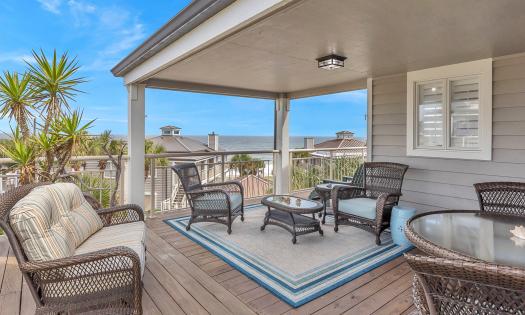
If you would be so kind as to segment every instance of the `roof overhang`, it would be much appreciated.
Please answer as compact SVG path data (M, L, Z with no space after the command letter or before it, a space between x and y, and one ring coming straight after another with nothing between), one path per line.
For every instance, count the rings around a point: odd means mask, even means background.
M392 75L420 69L518 53L525 51L525 32L515 31L525 28L525 20L521 17L525 9L525 1L511 0L504 2L489 0L443 0L439 1L343 0L238 0L234 1L194 1L190 6L199 7L204 14L182 12L171 21L172 25L156 33L151 41L164 44L143 44L144 54L133 53L118 66L114 70L115 75L124 77L125 84L142 83L154 88L266 98L274 98L285 93L292 98L297 98L366 88L366 78ZM342 69L328 71L318 68L316 59L332 53L348 57ZM167 28L176 33L176 22L185 15L194 16L193 24L188 24L180 37L165 35Z

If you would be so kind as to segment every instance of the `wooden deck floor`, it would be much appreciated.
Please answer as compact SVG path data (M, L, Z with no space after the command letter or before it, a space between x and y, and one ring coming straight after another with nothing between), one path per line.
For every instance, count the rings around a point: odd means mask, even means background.
M294 309L199 245L180 234L164 223L163 219L176 216L172 213L148 220L147 263L144 277L143 306L145 314L341 314L405 314L412 313L414 309L411 297L411 280L412 274L404 259L400 257L298 308ZM0 236L0 314L34 314L34 303L23 281L5 236ZM188 214L179 211L178 216Z

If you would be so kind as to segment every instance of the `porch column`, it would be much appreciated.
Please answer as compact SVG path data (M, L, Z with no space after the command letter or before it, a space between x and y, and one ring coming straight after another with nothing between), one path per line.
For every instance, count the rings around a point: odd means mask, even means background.
M286 194L290 192L290 175L289 140L288 119L288 115L290 108L290 99L288 95L282 94L276 99L275 106L275 124L274 139L275 149L281 151L276 156L274 163L274 174L275 178L274 183L274 192L277 194Z
M126 184L128 195L127 202L139 205L144 208L145 179L144 180L145 148L145 85L139 84L127 84L128 94L128 146L129 166L127 169L128 174Z

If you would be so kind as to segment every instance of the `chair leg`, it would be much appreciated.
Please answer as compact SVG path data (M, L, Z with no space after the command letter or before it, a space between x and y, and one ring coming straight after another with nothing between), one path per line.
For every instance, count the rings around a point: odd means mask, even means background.
M379 232L377 235L376 233L376 242L375 240L376 245L380 246L381 245L380 234Z
M189 231L192 223L193 221L193 216L191 217L190 218L186 227L186 231Z
M244 205L242 205L241 208L241 222L244 222Z
M230 234L231 234L232 230L231 228L232 222L231 216L229 216L228 219L228 226L227 233Z

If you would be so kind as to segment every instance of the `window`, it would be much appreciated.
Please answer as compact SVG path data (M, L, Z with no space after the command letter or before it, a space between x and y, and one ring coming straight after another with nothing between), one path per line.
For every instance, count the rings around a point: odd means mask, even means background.
M411 72L407 73L407 155L414 156L466 159L491 160L492 119L492 59L486 59L477 61Z

